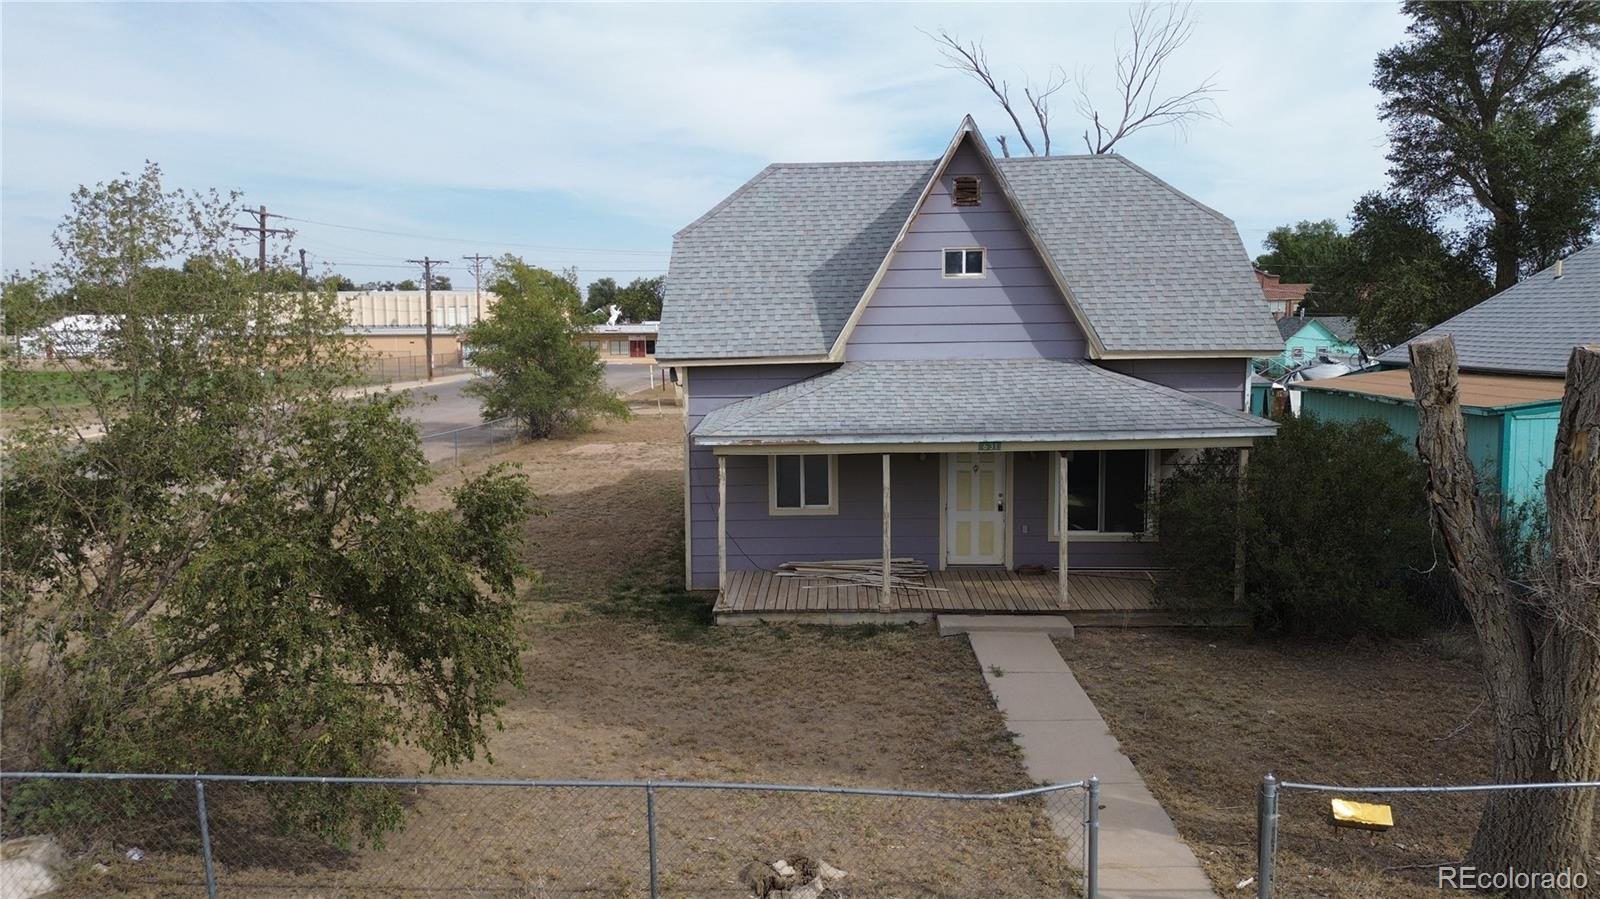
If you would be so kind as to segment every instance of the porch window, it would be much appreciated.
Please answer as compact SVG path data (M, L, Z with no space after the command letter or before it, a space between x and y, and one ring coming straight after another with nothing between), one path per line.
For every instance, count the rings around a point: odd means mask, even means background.
M1074 451L1070 453L1068 469L1068 528L1075 535L1129 536L1145 532L1149 528L1144 508L1148 500L1155 466L1154 452L1143 450L1108 450L1104 451ZM1050 453L1048 492L1049 539L1058 539L1058 492L1056 485L1058 476L1059 454Z
M943 276L947 278L981 278L985 276L985 250L979 246L970 248L948 248L943 251Z
M837 510L837 457L833 455L811 454L783 454L769 456L769 513L777 515L812 514L834 514Z

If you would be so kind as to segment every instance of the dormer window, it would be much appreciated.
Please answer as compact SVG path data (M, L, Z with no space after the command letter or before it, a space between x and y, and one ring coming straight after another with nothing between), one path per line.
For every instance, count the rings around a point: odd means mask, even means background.
M985 250L979 246L969 248L948 248L943 251L943 276L947 278L982 278L985 274Z
M952 194L954 206L979 206L981 201L980 184L979 178L975 176L958 176L953 179Z

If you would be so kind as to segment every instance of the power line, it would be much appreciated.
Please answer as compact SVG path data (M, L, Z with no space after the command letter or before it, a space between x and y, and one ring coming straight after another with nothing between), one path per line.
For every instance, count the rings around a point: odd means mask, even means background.
M567 247L500 242L473 238L458 238L379 229L273 214L275 217L303 223L354 231L392 236L463 243L486 244L554 252L580 252L613 253L620 255L670 255L670 251L614 248L580 247Z
M266 208L263 204L257 211L246 211L247 214L257 217L258 221L256 225L250 226L233 225L236 230L252 232L258 234L259 242L258 265L261 273L265 275L267 264L267 241L268 235L293 235L291 229L277 228L269 228L267 224L269 216L282 219L287 217L276 214L269 214Z

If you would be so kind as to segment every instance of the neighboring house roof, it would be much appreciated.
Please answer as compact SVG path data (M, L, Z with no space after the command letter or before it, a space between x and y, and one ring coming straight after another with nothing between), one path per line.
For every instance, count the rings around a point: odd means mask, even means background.
M773 164L676 236L666 284L660 357L668 360L827 356L916 207L941 161ZM1068 290L1068 299L1106 353L1149 354L1216 351L1220 354L1272 354L1282 349L1234 223L1118 155L1032 157L994 160L968 119L950 147L952 153L965 135L999 171L1001 187Z
M1467 372L1460 375L1460 401L1464 406L1482 409L1495 409L1513 406L1558 402L1562 399L1563 383L1560 379L1547 377L1492 375ZM1321 380L1299 382L1296 386L1300 388L1386 398L1409 402L1414 400L1409 371L1405 369L1390 369Z
M1261 288L1264 298L1270 301L1283 301L1288 300L1303 301L1313 285L1309 283L1282 283L1279 275L1259 269L1255 269L1255 275Z
M826 444L950 444L1000 441L1013 443L1263 437L1274 433L1275 424L1182 392L1084 362L1020 359L1016 360L932 360L846 363L828 373L720 408L707 415L692 432L697 445Z
M1600 343L1600 244L1570 255L1561 266L1562 276L1556 277L1557 266L1547 268L1411 339L1450 334L1454 339L1459 365L1463 370L1495 371L1563 377L1573 348L1579 344ZM1379 356L1381 362L1408 366L1410 353L1404 343Z
M1288 317L1277 321L1278 330L1283 339L1288 339L1310 324L1320 324L1331 336L1344 343L1356 344L1356 319L1349 316L1323 315L1307 317Z

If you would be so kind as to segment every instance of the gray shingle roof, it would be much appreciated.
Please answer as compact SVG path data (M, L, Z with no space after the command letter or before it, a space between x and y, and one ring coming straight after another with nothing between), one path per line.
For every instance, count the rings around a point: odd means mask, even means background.
M667 278L659 359L819 355L829 350L913 208L938 161L772 165L676 236ZM1281 351L1281 345L1234 224L1117 155L997 159L1001 173L1099 339L1108 351Z
M999 159L998 166L1093 329L1108 351L1280 350L1282 346L1244 246L1233 223L1120 156L1078 156Z
M772 165L675 238L666 284L658 358L725 358L826 354L912 210L935 165L933 161L883 163Z
M1306 317L1290 316L1276 321L1281 338L1287 340L1312 321L1320 323L1335 337L1344 342L1355 343L1357 323L1355 317L1332 315L1319 315Z
M1276 424L1182 392L1083 362L1029 360L932 360L846 363L828 373L720 408L705 417L692 432L697 444L819 443L824 444L897 443L1053 442L1270 436Z
M1600 342L1600 245L1594 245L1566 258L1561 279L1555 277L1554 266L1539 272L1412 339L1443 334L1453 335L1461 369L1563 377L1573 346ZM1381 362L1409 365L1409 350L1404 343L1379 356Z

